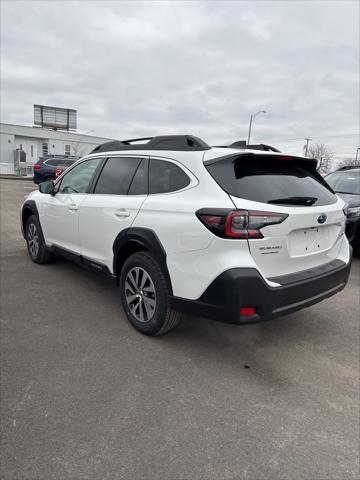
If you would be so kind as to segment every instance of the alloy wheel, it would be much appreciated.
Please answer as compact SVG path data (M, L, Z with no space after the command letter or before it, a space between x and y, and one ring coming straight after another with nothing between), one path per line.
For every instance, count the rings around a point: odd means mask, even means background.
M140 322L145 323L150 321L154 314L156 306L156 293L154 284L149 274L141 267L134 267L127 273L125 281L125 296L127 304L133 316Z
M28 227L27 236L28 243L31 256L34 258L38 255L39 249L39 239L37 230L35 224L31 223Z

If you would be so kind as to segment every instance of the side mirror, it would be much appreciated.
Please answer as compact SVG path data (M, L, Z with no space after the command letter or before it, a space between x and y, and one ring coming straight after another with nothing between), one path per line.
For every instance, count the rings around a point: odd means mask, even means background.
M54 192L54 185L53 181L49 180L51 181L46 181L39 184L39 191L42 193L47 194L51 194L51 196Z

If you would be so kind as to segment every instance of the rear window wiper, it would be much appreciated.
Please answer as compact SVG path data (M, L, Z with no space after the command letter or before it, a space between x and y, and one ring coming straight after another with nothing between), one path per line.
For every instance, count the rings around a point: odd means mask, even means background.
M272 204L285 204L300 205L304 205L309 206L314 204L318 199L317 197L293 196L295 197L288 197L269 200L267 203Z

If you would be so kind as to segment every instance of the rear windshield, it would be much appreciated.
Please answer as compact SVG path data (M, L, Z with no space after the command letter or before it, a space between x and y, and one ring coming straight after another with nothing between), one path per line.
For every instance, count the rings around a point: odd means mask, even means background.
M335 203L337 198L326 185L326 183L316 171L313 166L305 161L280 159L268 155L264 156L249 154L228 157L205 166L209 172L222 188L231 195L253 201L265 203L312 206L313 205L325 205Z

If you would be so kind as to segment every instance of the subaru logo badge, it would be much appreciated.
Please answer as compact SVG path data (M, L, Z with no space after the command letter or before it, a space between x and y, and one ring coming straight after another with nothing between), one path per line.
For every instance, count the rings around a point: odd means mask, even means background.
M319 224L323 224L325 223L327 219L327 215L326 214L322 214L318 216L317 220Z

